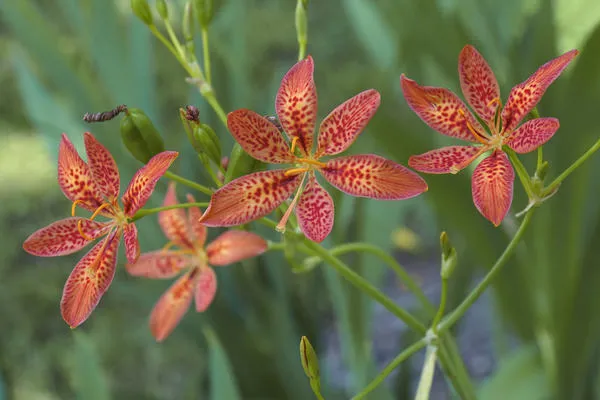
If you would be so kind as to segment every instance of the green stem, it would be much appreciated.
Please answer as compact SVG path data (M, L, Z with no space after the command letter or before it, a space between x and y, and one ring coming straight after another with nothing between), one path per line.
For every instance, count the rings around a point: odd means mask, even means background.
M541 196L544 197L554 192L563 181L574 171L580 166L600 148L600 139L593 144L592 146L570 166L564 171L545 188Z
M403 351L390 362L368 385L359 393L352 398L352 400L359 400L364 398L364 397L375 389L384 381L386 377L404 361L417 352L427 346L428 340L424 337L410 346Z
M439 339L439 356L440 362L451 374L450 379L457 392L461 394L461 398L467 400L476 399L475 389L474 388L468 372L455 341L450 332L445 332Z
M213 190L209 188L175 174L169 171L167 171L163 176L171 180L182 184L195 189L205 194L209 195L213 195Z
M518 230L502 254L491 269L477 286L469 294L457 308L445 318L442 321L438 326L438 332L442 333L446 331L456 323L466 312L471 306L483 293L492 282L496 276L512 255L525 232L531 220L534 210L532 207L526 214Z
M514 166L518 176L527 194L529 199L533 199L537 197L534 193L532 186L530 177L522 163L515 152L506 146L505 150Z
M389 266L407 286L410 291L414 293L427 311L432 314L436 311L433 305L425 295L421 288L413 279L410 275L396 260L396 259L377 246L366 243L356 242L358 243L348 243L337 246L329 250L329 253L335 256L339 256L349 252L360 252L369 253L378 258Z
M304 244L311 253L320 257L332 267L341 275L366 294L378 302L404 322L413 330L424 335L427 329L421 322L412 315L398 305L369 282L351 269L344 263L318 244L304 238Z
M135 213L135 215L129 219L129 222L133 222L138 220L146 216L158 213L158 212L171 210L174 209L178 209L194 207L207 207L209 203L207 202L196 202L192 203L183 203L167 206L152 208L148 208L142 209Z
M181 56L173 45L167 39L157 28L155 25L150 25L149 28L152 34L163 43L164 46L174 55L177 60L181 63Z
M433 331L437 333L437 326L443 316L445 310L447 299L447 279L442 278L441 283L441 291L440 304L436 314L431 325L433 330Z
M537 159L536 172L540 170L543 163L543 146L539 146L537 150Z
M178 52L180 56L180 58L184 59L185 55L185 51L183 47L179 41L177 37L169 20L168 19L164 19L163 21L165 26L165 28L173 45Z
M216 98L214 94L214 90L213 92L212 89L210 91L203 93L202 93L204 97L211 106L225 127L227 127L227 115Z
M437 352L438 350L436 346L429 345L427 348L420 379L415 397L415 400L429 400L429 397L433 380L435 370L435 366L437 358Z
M206 81L210 84L212 84L211 75L210 59L209 42L208 29L202 26L201 31L203 50L203 54L204 70Z

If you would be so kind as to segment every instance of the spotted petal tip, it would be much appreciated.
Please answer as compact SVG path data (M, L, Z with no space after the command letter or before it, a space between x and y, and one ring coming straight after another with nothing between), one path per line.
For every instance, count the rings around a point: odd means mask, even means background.
M64 288L60 306L63 319L72 328L77 327L87 319L111 284L116 270L116 263L120 234L115 230L104 240L95 245L77 264L68 278Z
M383 200L399 200L414 197L426 191L428 187L424 180L416 173L401 165L376 155L356 155L331 159L324 168L320 170L327 181L335 187L348 194L361 197L365 197Z
M521 154L531 152L551 139L554 134L558 129L560 125L558 119L554 118L538 118L526 122L516 129L509 138L506 144L516 152Z
M497 150L482 161L475 169L472 178L472 193L475 206L482 215L496 226L500 225L510 208L513 196L514 170L507 157L503 151Z
M333 155L341 153L350 146L364 129L377 110L380 104L380 95L375 89L370 89L362 92L341 104L326 117L321 124L319 129L317 157L324 155Z
M287 199L299 186L301 179L301 175L287 176L284 170L270 170L255 173L237 178L213 193L208 207L199 222L207 226L234 226L246 223L267 215L274 210Z
M227 121L228 128L234 138L242 147L247 152L256 159L269 163L291 163L295 160L295 156L291 153L288 145L275 125L265 118L255 112L245 109L239 109L228 114Z
M492 121L500 104L500 89L496 77L488 64L481 54L472 45L468 45L464 47L459 56L459 73L461 88L464 95L467 101L478 115L486 122Z
M261 237L253 233L239 230L230 230L225 232L218 237L206 247L206 251L209 265L221 266L228 265L239 261L257 256L265 252L268 246L267 242Z
M478 142L474 132L483 132L481 125L475 118L461 100L453 93L447 89L427 86L421 86L413 80L406 77L402 74L400 80L404 96L410 108L429 126L433 129L444 135L472 142Z
M125 214L129 217L133 216L147 201L151 195L158 181L168 169L177 157L179 153L172 151L164 151L151 158L145 166L138 170L130 182L126 191L122 198Z
M84 132L84 142L88 159L88 164L96 186L109 200L117 199L120 189L120 181L119 172L115 161L108 149L101 144L90 132Z
M284 76L275 101L276 112L284 130L290 138L298 138L300 151L306 156L312 152L314 131L317 109L317 94L313 76L314 68L313 58L309 56L295 65Z

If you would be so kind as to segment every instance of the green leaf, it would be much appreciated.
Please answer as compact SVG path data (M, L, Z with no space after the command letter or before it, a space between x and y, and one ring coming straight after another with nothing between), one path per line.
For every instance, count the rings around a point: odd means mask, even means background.
M500 360L497 370L493 376L484 381L481 387L478 398L482 400L503 400L507 399L516 400L526 400L551 398L550 383L547 379L543 369L539 353L534 345L529 345L520 348L504 358Z
M242 398L238 388L232 368L226 353L214 331L209 328L204 328L204 332L209 348L209 353L210 389L211 387L210 399L217 400L225 399L230 400L241 400Z
M396 63L398 56L398 44L396 36L383 16L375 3L369 0L344 0L342 4L353 27L357 38L361 43L365 51L375 62L381 69L392 69Z
M72 386L78 399L87 400L107 400L111 398L106 374L101 365L100 357L92 339L85 333L81 331L74 331L73 335L75 343L74 347L73 362L71 373Z

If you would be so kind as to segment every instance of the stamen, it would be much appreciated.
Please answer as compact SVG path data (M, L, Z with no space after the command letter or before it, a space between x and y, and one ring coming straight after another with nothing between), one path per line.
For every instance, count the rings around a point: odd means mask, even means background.
M78 204L84 203L84 201L80 199L77 200L72 203L72 208L71 213L74 218L76 212L76 208Z
M293 209L294 209L299 198L301 193L303 192L303 185L306 175L304 175L295 196L290 204L290 205L284 214L282 218L275 228L277 232L285 233L285 227Z
M169 250L171 247L175 246L175 243L172 241L168 242L165 246L162 246L164 247L160 250L164 252Z
M500 107L501 107L501 102L499 97L497 97L493 99L487 104L487 107L490 107L496 103L498 104L497 108Z
M299 139L299 137L295 136L292 139L290 150L290 152L293 156L295 153L295 151L296 145Z
M310 169L306 168L293 168L285 171L284 174L286 176L293 176L297 175L301 173L307 172Z
M477 141L485 145L487 142L484 137L481 136L473 127L470 122L466 117L465 112L461 109L459 107L458 111L463 117L467 126L467 127Z
M102 210L111 205L110 203L105 203L103 204L97 208L90 218L90 220L94 220L100 213Z
M300 158L296 160L300 163L303 163L318 166L316 167L322 168L326 167L326 163L321 162L317 160L305 158Z
M82 224L83 220L79 220L77 224L77 227L78 231L82 237L86 240L90 241L94 239L83 232L83 229Z

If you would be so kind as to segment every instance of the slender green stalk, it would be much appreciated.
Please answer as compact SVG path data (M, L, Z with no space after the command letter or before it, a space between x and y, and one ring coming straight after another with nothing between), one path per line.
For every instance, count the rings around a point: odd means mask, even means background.
M525 232L531 220L535 208L531 208L526 214L518 230L502 254L491 269L477 286L469 294L457 308L445 318L442 321L438 326L438 332L445 332L457 322L483 293L492 282L512 255Z
M441 364L446 366L447 370L451 372L452 375L450 380L457 391L457 392L461 393L461 398L467 400L471 399L475 400L476 398L475 389L469 375L468 371L454 339L450 332L445 332L439 338L439 347L440 351L438 354Z
M537 158L536 171L538 171L540 170L543 163L543 146L539 146L537 150Z
M164 174L164 177L176 182L180 183L184 185L195 189L203 193L208 195L212 195L213 190L209 188L175 174L169 171Z
M433 331L437 333L437 326L444 314L445 309L447 301L447 279L442 278L441 283L441 294L439 307L431 325L433 330Z
M520 160L515 152L506 146L505 150L514 166L518 176L527 194L529 199L532 199L538 197L534 193L532 186L530 177L526 170L526 169Z
M371 254L387 264L398 276L406 285L410 291L414 293L423 306L428 312L432 314L436 311L433 305L425 295L421 288L410 275L396 260L396 259L377 246L366 243L358 242L356 243L348 243L337 246L329 250L329 253L335 256L339 256L349 252L362 252Z
M203 49L203 53L204 71L207 82L212 85L211 75L210 56L209 40L208 29L202 26L201 31Z
M600 139L599 139L581 156L570 166L564 171L545 188L542 194L543 198L544 197L550 194L573 172L580 166L600 148Z
M181 62L181 56L178 52L177 50L157 28L155 25L150 25L149 28L152 34L163 43L164 46L174 55L177 60Z
M429 397L433 380L435 370L435 366L437 358L437 352L438 350L436 346L429 345L427 348L424 362L417 390L415 397L415 400L429 400Z
M344 263L318 244L304 238L304 244L311 254L321 257L327 263L336 270L336 271L360 290L378 302L404 322L412 329L418 333L425 334L426 328L421 322L412 315L398 305L369 282L351 269Z
M207 202L195 202L193 203L184 203L167 206L152 208L148 208L140 210L128 221L133 222L142 218L149 215L155 214L162 211L168 211L168 210L185 208L194 207L207 207L209 203Z
M216 98L211 88L211 91L204 93L202 93L204 97L214 110L225 127L227 127L227 115Z
M184 48L181 44L177 37L169 20L168 19L164 19L163 21L165 26L165 28L173 45L177 50L180 55L180 57L184 57L185 56L185 52Z
M362 399L380 385L394 369L396 369L401 363L420 350L427 346L428 340L424 337L410 346L403 351L390 362L368 385L359 393L352 398L352 400L358 400Z

